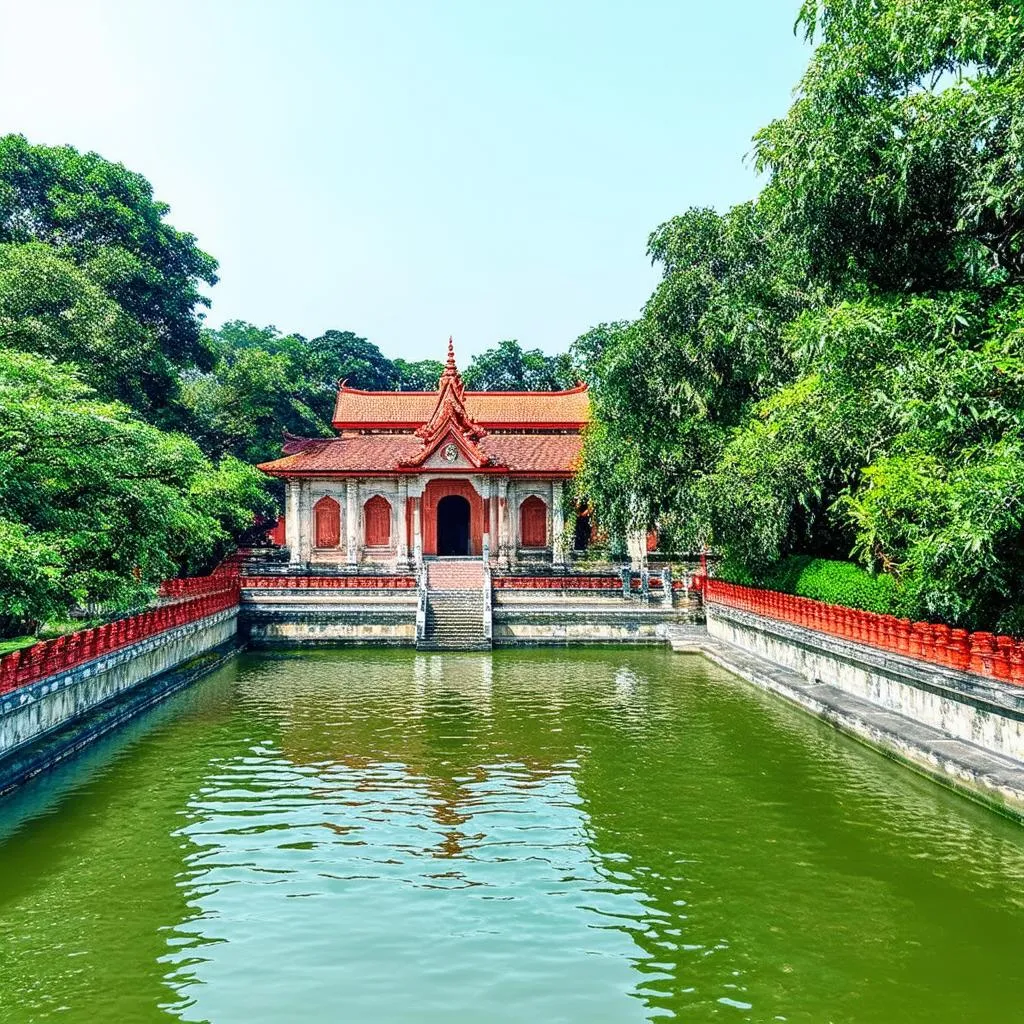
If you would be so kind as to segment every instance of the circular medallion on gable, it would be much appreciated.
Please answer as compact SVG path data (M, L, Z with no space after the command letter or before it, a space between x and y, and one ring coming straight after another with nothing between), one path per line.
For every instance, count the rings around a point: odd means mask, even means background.
M452 443L448 443L443 449L442 454L444 459L449 462L455 462L458 457L459 451L456 445Z

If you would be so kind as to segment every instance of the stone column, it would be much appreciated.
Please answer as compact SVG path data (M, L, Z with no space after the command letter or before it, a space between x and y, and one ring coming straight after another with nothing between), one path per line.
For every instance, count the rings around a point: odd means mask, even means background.
M566 564L565 536L564 538L565 527L563 509L563 493L564 483L560 481L552 481L551 515L551 531L552 563L559 566Z
M422 497L416 497L412 499L413 503L413 524L414 546L414 560L417 567L421 567L423 560L422 531L421 524L421 515Z
M491 498L489 506L490 522L489 529L492 541L492 556L497 556L499 544L499 512L497 492L497 487L492 486L491 491Z
M286 480L285 522L286 536L286 545L289 551L289 561L296 564L300 563L300 488L301 482L297 480Z
M407 524L408 483L404 476L398 479L398 500L395 507L396 553L397 568L402 569L408 569L409 563Z
M298 507L298 562L307 563L311 560L313 541L312 535L313 531L312 514L311 485L309 480L305 479L299 482Z
M491 506L492 502L491 491L491 481L486 476L481 482L479 490L482 490L483 512L482 535L482 556L485 563L489 562L491 554L493 539L491 532Z
M519 535L518 495L516 485L510 480L508 484L505 516L509 548L509 563L512 568L517 564L518 557Z
M647 562L646 539L646 532L632 532L627 535L627 549L632 567L636 572L646 567Z
M507 478L501 476L498 480L497 517L498 557L499 567L507 569L510 564L510 552L508 518L508 483Z
M350 565L356 564L358 560L357 540L356 531L358 515L357 513L358 481L349 478L346 482L346 504L345 527L347 554L347 560Z

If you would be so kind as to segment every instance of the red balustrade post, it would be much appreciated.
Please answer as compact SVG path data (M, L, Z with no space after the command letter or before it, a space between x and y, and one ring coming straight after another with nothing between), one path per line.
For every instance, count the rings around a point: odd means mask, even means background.
M1014 641L1008 636L995 636L995 651L993 655L993 674L996 679L1006 682L1011 679L1011 654L1014 648Z
M958 671L966 672L970 669L971 652L970 636L966 629L950 629L949 647L950 651L950 667Z
M69 665L73 667L81 663L83 659L83 631L77 631L69 637L68 653Z
M62 635L56 638L49 643L49 649L47 653L47 659L50 669L56 671L63 670L66 666L66 637Z
M934 657L937 663L945 667L952 667L952 653L950 648L951 630L947 624L938 623L932 626L934 649Z
M17 669L21 654L20 649L0 658L0 693L5 693L17 687Z
M28 666L28 677L26 681L33 681L47 674L47 663L51 647L51 642L40 642L30 647L30 662Z
M895 636L896 652L901 655L908 656L910 652L910 639L911 623L909 619L902 618L896 620L895 627Z
M993 671L993 655L995 650L994 637L991 633L980 631L970 635L970 671L982 675L991 676Z
M908 655L918 660L922 655L922 635L921 628L924 624L920 622L911 622L908 634Z
M1010 668L1010 682L1016 685L1024 686L1024 641L1015 639L1012 649L1009 654Z
M877 648L882 646L883 636L883 624L881 615L873 612L867 612L867 642L871 645Z

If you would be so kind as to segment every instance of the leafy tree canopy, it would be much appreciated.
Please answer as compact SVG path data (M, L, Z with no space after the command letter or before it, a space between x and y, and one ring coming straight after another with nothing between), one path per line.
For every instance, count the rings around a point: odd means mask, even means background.
M1024 502L1019 488L1024 384L1021 343L1024 326L1024 10L1011 0L806 0L797 23L818 44L788 115L757 133L754 156L769 180L756 201L721 214L695 209L654 232L649 251L665 273L639 320L601 335L592 374L596 420L588 439L582 483L602 518L619 530L655 522L682 545L712 543L745 572L767 579L773 564L791 554L857 559L871 571L892 575L907 614L940 616L964 625L1024 629L1021 603Z
M0 136L0 243L23 245L34 242L50 247L53 257L75 265L85 274L75 287L91 282L123 311L123 341L132 344L138 368L134 376L155 408L174 390L174 366L208 365L195 309L208 303L199 288L216 282L216 261L199 249L192 235L178 231L164 220L170 207L154 199L152 187L144 177L93 153L82 154L70 146L54 147L31 145L21 135ZM51 299L57 305L67 301L68 277L64 271ZM21 258L42 260L30 250ZM42 295L31 296L36 308Z
M473 357L462 376L467 389L481 391L563 390L574 387L578 382L578 377L568 354L548 356L538 349L524 350L517 340L503 340L495 347Z
M32 622L85 603L100 602L116 608L130 607L150 597L157 582L182 570L201 571L208 568L252 526L255 514L268 514L271 507L258 472L230 457L215 465L207 460L193 440L146 425L122 405L101 401L76 373L38 356L0 349L0 556L0 629L12 630L18 620Z

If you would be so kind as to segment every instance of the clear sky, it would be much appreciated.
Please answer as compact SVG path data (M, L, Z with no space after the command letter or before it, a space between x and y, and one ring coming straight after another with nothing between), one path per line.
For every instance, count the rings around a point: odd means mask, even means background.
M693 204L723 208L754 196L758 182L746 157L754 130L785 111L810 50L791 32L799 0L620 0L276 0L0 0L0 132L23 132L31 141L90 149L147 175L178 229L191 231L221 265L208 322L239 318L313 336L330 327L357 331L394 356L440 358L449 333L455 336L461 360L508 337L555 353L594 323L635 317L657 278L644 253L650 230Z

